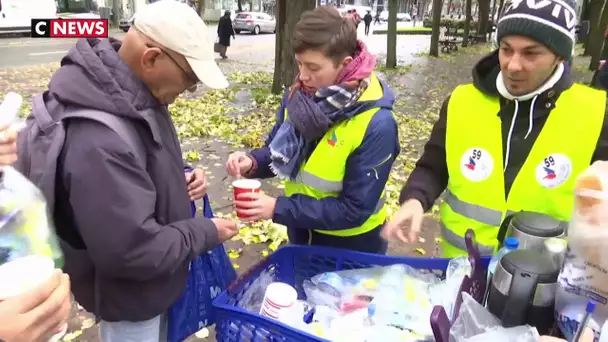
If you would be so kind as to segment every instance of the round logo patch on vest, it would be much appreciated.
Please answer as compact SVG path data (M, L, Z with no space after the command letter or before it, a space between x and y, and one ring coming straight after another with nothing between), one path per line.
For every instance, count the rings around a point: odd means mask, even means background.
M554 188L559 186L565 182L569 177L572 171L572 162L565 154L555 153L549 155L540 162L536 169L536 178L540 185L546 188Z
M483 181L489 177L493 170L494 164L493 159L489 152L482 148L471 148L466 151L461 160L461 172L469 181L478 182Z

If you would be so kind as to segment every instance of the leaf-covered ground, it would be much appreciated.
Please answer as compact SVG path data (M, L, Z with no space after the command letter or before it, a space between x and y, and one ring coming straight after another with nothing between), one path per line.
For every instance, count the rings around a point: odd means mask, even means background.
M235 150L247 150L261 145L274 120L274 113L280 100L280 96L269 94L269 87L272 80L272 56L270 51L269 56L258 61L224 61L219 65L228 74L231 85L231 89L218 91L201 90L183 97L170 107L176 127L182 140L184 156L191 164L206 169L210 185L208 191L217 215L231 216L231 180L225 172L223 166L228 155ZM471 67L484 54L491 50L487 45L477 45L453 54L439 58L431 58L423 54L414 54L404 59L412 62L392 70L386 70L381 66L377 67L380 77L386 80L397 97L395 109L398 122L402 152L394 167L387 189L391 210L396 209L399 191L412 169L429 134L443 100L456 85L470 81ZM243 271L285 242L286 236L283 228L268 221L242 227L240 236L227 244L229 254L238 270ZM0 69L0 96L7 91L16 91L28 97L45 89L49 78L58 65L54 64L22 68ZM389 253L395 255L424 255L428 257L436 255L439 236L435 217L437 213L436 207L425 220L419 244L408 246L391 243ZM64 341L97 341L97 330L91 317L75 305L73 318ZM589 59L580 57L575 59L575 76L578 81L587 82L592 74L584 69ZM277 180L264 181L263 190L273 195L280 195L282 186ZM21 113L26 114L30 108L26 105ZM201 339L193 336L192 341ZM379 54L380 63L384 57ZM199 336L204 337L204 331Z

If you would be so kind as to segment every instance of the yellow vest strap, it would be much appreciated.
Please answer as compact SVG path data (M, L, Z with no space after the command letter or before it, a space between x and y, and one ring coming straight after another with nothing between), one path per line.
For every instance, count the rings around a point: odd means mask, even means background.
M442 237L444 241L463 251L467 251L466 242L465 238L455 233L449 229L440 221L440 226ZM487 246L480 244L482 243L477 242L477 244L479 251L482 256L487 256L492 255L494 251L494 247Z
M446 193L446 197L444 201L447 203L454 212L473 220L486 224L494 226L500 226L502 221L502 214L500 211L469 203L461 200L454 194L449 189Z
M333 192L338 193L342 191L342 181L332 181L324 179L318 176L304 170L303 170L296 175L295 183L300 183L324 192Z

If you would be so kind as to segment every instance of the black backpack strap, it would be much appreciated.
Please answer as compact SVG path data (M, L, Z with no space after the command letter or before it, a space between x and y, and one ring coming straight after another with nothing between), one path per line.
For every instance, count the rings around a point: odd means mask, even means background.
M67 108L63 116L62 114L62 119L77 118L81 118L93 120L101 123L111 129L121 137L131 148L136 158L145 170L147 163L147 150L135 126L134 121L105 112L91 109L79 108Z

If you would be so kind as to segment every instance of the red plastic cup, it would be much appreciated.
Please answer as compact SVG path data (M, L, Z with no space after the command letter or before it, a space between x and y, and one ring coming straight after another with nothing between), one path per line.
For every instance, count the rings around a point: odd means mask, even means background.
M245 193L259 193L261 186L261 182L257 180L251 179L239 179L232 182L233 187L234 200L244 201L242 199L238 199L238 195ZM241 214L239 211L239 207L236 208L237 217L241 219L245 219L249 217L249 216Z

